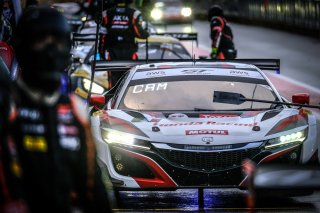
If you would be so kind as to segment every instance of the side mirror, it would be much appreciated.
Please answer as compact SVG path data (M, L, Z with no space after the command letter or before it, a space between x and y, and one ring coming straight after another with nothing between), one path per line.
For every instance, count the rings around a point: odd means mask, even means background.
M106 99L105 96L101 95L92 95L90 98L90 102L89 100L90 105L96 106L100 106L105 104L106 103Z
M299 94L294 94L292 97L292 103L301 104L309 104L310 102L310 95L306 93L297 93Z
M202 60L208 59L208 56L202 55L201 56L200 54L199 59Z
M72 57L72 63L77 63L75 64L82 63L82 59L78 57Z

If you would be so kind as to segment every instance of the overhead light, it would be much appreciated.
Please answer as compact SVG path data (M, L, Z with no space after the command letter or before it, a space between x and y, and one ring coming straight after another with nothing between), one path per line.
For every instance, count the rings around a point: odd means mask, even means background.
M183 7L185 8L182 8L181 13L182 16L187 17L191 16L192 12L191 8L187 7Z
M155 8L151 11L151 18L157 21L161 19L163 15L163 13L161 9Z

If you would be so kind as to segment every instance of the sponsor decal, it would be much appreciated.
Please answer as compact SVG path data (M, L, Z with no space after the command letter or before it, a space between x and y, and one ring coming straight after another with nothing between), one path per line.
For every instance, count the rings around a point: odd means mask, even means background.
M208 129L206 130L186 130L186 135L208 135L206 134L211 135L229 135L228 130L212 130Z
M240 117L243 118L248 118L253 117L261 113L262 112L256 111L250 111L252 112L249 111L247 112L242 113Z
M235 126L244 126L249 127L256 126L258 124L257 122L253 123L239 123L221 122L210 121L206 122L196 122L178 123L173 123L161 124L155 123L152 125L156 126L165 127L182 126L191 126L208 125L218 125Z
M200 145L202 146L194 145L184 145L184 149L191 150L204 151L221 150L231 149L232 147L232 145L224 145L210 146L206 146Z
M60 140L60 144L62 148L73 151L76 151L80 149L80 141L78 137L61 137Z
M170 118L187 118L189 117L185 114L181 114L177 113L178 114L171 114L167 117Z
M76 126L62 125L58 125L58 133L62 135L77 135L78 133L79 132L77 127Z
M167 90L167 87L168 83L156 83L152 84L138 85L134 86L133 91L134 94L146 92L148 92L163 91Z
M161 65L157 67L163 69L169 68L173 68L173 66L171 65Z
M75 91L75 95L76 94L85 99L87 98L88 95L89 94L80 88L78 86Z
M210 68L206 68L202 69L200 68L180 69L181 68L173 69L169 69L173 66L167 65L162 65L168 67L160 67L163 68L167 68L166 70L162 70L165 74L165 76L179 76L198 75L202 76L200 75L207 76L205 75L216 76L224 76L229 77L227 76L249 78L260 79L264 79L264 78L259 72L255 71L250 71L238 70L230 69ZM147 71L143 72L137 72L132 79L133 80L144 79L149 76L146 75L146 74L150 72L151 71ZM149 75L150 78L155 76ZM157 76L160 77L162 76Z
M205 74L209 74L211 73L206 73L207 70L201 69L188 69L190 70L186 70L180 71L185 74L189 74L193 75L191 74L195 75L199 74L204 75Z
M203 125L203 122L190 122L186 123L175 123L163 124L159 124L159 126L156 122L154 125L155 126L167 127L178 126L188 126L199 125Z
M232 114L201 114L200 113L199 118L226 118L233 117L237 117L240 115Z
M307 116L306 117L309 115L312 115L312 111L311 111L307 109L303 109L303 108L299 110L299 114L303 116Z
M26 150L33 152L47 152L48 147L47 142L45 138L46 137L40 136L35 136L25 135L23 139L23 145Z
M248 123L250 124L246 123L237 123L221 122L214 122L210 121L206 123L208 124L206 125L222 125L237 126L250 126L248 127L256 126L257 124L257 122L253 123Z
M42 124L24 124L26 125L22 125L22 131L25 133L42 134L46 133L45 132L45 126Z
M18 113L21 118L29 119L34 121L36 120L40 120L41 116L41 115L40 111L32 109L25 108L21 108Z
M126 25L129 23L126 21L114 21L113 24L118 25Z
M129 21L129 17L124 15L116 15L113 17L113 21L127 21L128 22Z
M247 71L235 70L231 70L230 73L231 75L245 77L249 77L250 75Z
M149 71L151 72L147 72L146 75L148 77L159 77L166 76L166 72L162 71Z
M163 119L159 118L153 118L149 121L152 122L159 122Z
M61 122L68 122L66 123L72 122L74 117L72 113L72 110L70 105L63 104L59 104L61 105L58 105L57 110L58 108L58 120Z
M71 106L67 104L59 104L57 108L58 108L58 113L60 114L64 114L68 113L72 111Z
M166 117L162 114L164 113L158 112L143 112L146 114L156 118L164 118Z
M13 160L11 163L10 167L12 172L16 177L20 178L22 175L22 170L21 166L17 160Z
M93 113L94 118L96 116L101 116L107 113L103 110L100 110Z
M11 155L12 156L17 156L17 151L16 146L12 137L10 136L8 136L7 139L8 148Z
M208 144L209 144L214 141L213 137L203 137L202 140L204 142Z

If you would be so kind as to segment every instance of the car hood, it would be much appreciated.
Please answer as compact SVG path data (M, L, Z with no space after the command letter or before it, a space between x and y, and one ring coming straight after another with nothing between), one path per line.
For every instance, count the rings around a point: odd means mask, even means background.
M238 144L252 142L261 142L268 139L276 137L279 133L270 134L270 131L279 121L291 116L298 115L300 111L292 109L284 109L283 110L257 111L229 113L172 113L172 114L156 112L147 112L143 113L134 111L129 111L115 110L105 111L103 116L101 116L101 127L106 129L110 128L116 130L133 134L138 138L158 143L180 144L201 145L215 145Z

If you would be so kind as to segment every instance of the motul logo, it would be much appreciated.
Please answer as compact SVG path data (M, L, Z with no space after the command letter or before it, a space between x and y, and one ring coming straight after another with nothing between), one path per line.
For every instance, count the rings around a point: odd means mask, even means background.
M214 135L228 135L228 130L186 130L186 135L206 135L208 134L211 135L209 134Z

